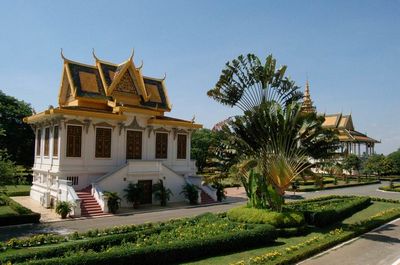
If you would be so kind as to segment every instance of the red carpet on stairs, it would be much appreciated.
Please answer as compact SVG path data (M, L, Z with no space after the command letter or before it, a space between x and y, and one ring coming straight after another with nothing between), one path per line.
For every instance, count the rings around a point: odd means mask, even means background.
M106 215L102 210L100 206L97 202L95 198L91 195L91 186L89 186L77 192L76 193L81 200L81 216L84 217L90 217Z
M215 203L217 202L206 193L203 191L201 191L201 204L210 204Z

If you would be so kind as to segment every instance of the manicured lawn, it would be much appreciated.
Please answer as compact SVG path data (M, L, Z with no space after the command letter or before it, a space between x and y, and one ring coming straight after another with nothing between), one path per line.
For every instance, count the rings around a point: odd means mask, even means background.
M18 213L9 206L0 206L0 217L14 215L18 215Z
M29 196L31 185L7 185L5 189L6 194L11 197L14 196Z
M187 264L195 265L218 264L234 264L242 260L246 261L252 258L264 255L263 254L276 252L290 254L297 254L296 251L300 252L300 250L294 250L296 246L305 242L315 240L314 244L307 245L301 248L302 252L310 251L316 244L320 245L328 243L333 237L342 237L351 236L351 231L344 231L339 235L328 233L338 226L332 226L325 228L313 228L311 233L302 236L287 238L278 238L275 245L266 247L258 248L229 255L214 257L194 262L186 263ZM400 204L381 202L374 202L370 206L348 218L341 222L346 225L353 224L362 220L364 220L382 211L394 208L400 208ZM259 263L262 264L275 264L283 258L278 256L275 260L269 262Z

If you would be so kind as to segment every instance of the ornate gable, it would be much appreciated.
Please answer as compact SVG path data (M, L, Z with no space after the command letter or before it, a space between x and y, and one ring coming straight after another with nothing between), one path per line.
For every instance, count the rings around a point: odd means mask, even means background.
M138 96L137 88L136 88L131 76L130 76L129 72L125 72L125 73L120 80L116 87L114 91L130 94L137 96Z
M72 90L72 87L65 68L64 69L62 76L62 81L60 86L59 95L59 104L61 105L65 105L69 102L75 99L75 91Z

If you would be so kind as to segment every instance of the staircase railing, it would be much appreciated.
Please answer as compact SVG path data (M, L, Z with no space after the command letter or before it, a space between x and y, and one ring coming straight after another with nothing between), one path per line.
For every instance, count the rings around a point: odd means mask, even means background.
M72 211L73 212L69 213L75 217L80 217L81 215L81 200L76 193L73 187L72 186L72 182L67 180L58 180L59 188L59 200L62 201L66 201L71 203L72 207Z
M108 204L107 195L106 197L100 187L95 184L97 183L92 183L92 187L91 192L92 195L100 206L103 212L107 213L108 211Z

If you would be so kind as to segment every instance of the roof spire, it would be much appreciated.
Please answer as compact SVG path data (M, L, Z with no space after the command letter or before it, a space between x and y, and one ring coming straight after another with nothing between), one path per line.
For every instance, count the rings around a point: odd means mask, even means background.
M306 86L304 94L302 108L302 112L309 113L315 113L316 111L316 109L314 105L313 107L313 103L311 99L310 92L309 82L308 77L306 81Z

